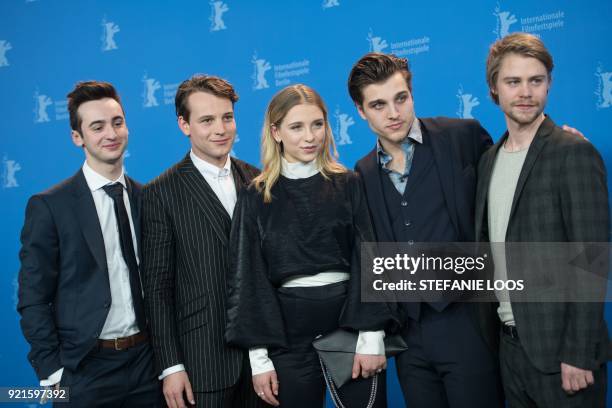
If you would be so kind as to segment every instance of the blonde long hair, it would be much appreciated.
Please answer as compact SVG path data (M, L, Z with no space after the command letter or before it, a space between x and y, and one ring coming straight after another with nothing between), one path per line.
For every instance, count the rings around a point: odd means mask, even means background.
M296 84L287 87L278 92L271 100L265 114L261 140L261 158L263 165L263 169L260 175L253 179L252 183L259 192L263 192L264 203L268 203L272 201L271 189L278 180L281 170L282 144L276 142L272 135L271 126L280 127L281 123L289 111L295 106L301 104L310 104L319 107L323 113L325 124L325 138L323 142L323 147L316 159L317 164L323 176L328 179L331 174L344 173L347 169L337 162L337 152L332 131L329 125L327 109L320 95L313 89L303 84Z

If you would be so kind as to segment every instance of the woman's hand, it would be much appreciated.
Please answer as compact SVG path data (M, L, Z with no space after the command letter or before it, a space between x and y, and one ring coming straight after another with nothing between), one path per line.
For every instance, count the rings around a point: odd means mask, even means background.
M273 406L279 406L280 404L276 397L278 396L279 383L277 379L276 371L274 370L251 376L252 378L254 389L258 396L262 399L267 403Z
M367 378L386 369L387 364L386 361L386 357L383 355L372 355L360 354L356 353L354 359L353 367L352 372L352 378L355 379L361 374L365 378Z

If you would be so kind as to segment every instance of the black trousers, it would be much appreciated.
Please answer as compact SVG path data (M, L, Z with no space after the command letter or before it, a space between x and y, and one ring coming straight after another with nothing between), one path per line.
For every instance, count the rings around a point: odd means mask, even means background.
M501 332L500 351L500 358L503 384L509 408L581 408L585 407L594 408L604 408L606 404L607 372L607 367L604 363L599 370L592 372L596 383L572 395L567 395L561 386L561 373L544 373L532 366L519 340Z
M248 357L245 355L242 372L237 383L230 387L220 390L209 392L198 392L194 393L196 403L196 407L225 408L259 408L270 407L266 403L257 396L252 385L252 377Z
M289 344L289 350L270 350L270 355L277 373L279 384L279 400L282 408L319 408L324 406L326 385L318 357L311 343L319 335L323 335L338 329L338 320L346 297L347 283L342 282L318 287L298 288L281 288L277 291ZM372 380L360 378L345 385L339 389L341 401L347 407L365 407L370 397ZM386 377L384 372L379 375L375 407L379 408L386 407Z
M83 359L75 371L64 368L60 383L60 387L69 387L70 403L57 403L53 405L61 408L70 407L77 408L106 407L110 408L155 407L161 407L163 399L160 382L157 378L154 368L152 349L149 342L145 342L134 347L119 351L112 349L96 347Z
M396 365L400 384L407 406L411 408L490 408L503 407L503 396L497 356L486 344L477 330L470 312L472 305L464 303L456 303L450 305L440 313L423 303L419 321L407 319L407 324L402 333L409 348L396 357Z

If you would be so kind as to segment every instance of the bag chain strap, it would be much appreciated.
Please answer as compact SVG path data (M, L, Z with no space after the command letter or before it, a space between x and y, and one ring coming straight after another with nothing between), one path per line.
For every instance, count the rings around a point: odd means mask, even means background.
M324 378L327 386L330 391L331 397L334 404L336 408L347 408L342 402L339 397L338 392L329 372L327 368L319 356L319 360L322 368ZM366 408L372 408L374 404L376 398L377 390L378 374L375 374L372 380L371 391L369 399Z

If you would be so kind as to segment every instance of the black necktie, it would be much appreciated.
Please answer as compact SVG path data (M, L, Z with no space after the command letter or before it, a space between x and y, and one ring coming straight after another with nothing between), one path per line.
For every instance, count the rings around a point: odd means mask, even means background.
M129 270L132 299L136 316L137 324L142 332L146 327L146 320L144 312L144 307L142 298L141 285L132 237L129 219L125 204L123 198L123 186L120 182L103 186L103 190L112 198L114 205L114 210L118 226L121 248L123 257Z

